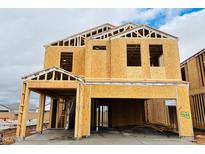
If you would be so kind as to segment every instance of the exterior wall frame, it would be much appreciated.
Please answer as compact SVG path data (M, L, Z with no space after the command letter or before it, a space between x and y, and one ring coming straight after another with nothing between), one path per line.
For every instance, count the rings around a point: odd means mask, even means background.
M74 137L80 138L84 136L90 136L90 121L91 117L90 112L90 107L87 103L91 104L90 103L90 99L93 98L147 98L159 98L176 99L177 103L177 115L179 130L179 137L193 137L193 131L191 115L190 107L189 102L189 96L188 85L179 84L177 85L166 86L160 85L156 86L128 86L127 89L122 86L117 85L119 86L114 85L107 87L109 85L84 85L84 95L80 95L81 97L84 96L84 98L79 100L81 104L83 102L84 105L81 112L83 113L83 117L78 116L78 121L80 121L78 124L78 134ZM89 89L90 95L85 98L85 96L89 93L85 93L87 89ZM145 91L149 89L153 89L153 95L151 90L147 94ZM130 94L130 91L126 92L128 89L132 89L133 93L134 94ZM136 89L142 89L140 88L144 87L144 90L139 90L143 92L136 91ZM118 88L115 91L114 88ZM122 93L119 92L122 91Z

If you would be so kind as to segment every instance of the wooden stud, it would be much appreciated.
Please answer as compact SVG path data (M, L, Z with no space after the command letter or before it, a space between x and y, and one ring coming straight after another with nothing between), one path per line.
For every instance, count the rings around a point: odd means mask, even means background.
M52 120L53 111L52 113L53 110L53 98L51 97L50 107L49 118L49 126L47 127L51 128Z
M205 112L204 111L205 107L203 103L204 99L203 101L203 94L198 95L200 96L199 100L200 100L201 114L201 116L202 120L201 118L202 122L202 128L204 128L205 124Z

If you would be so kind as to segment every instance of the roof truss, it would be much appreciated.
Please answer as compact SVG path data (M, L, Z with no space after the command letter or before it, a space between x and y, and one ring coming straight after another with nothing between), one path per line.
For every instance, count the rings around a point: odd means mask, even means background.
M107 23L107 24L102 25L88 30L71 36L67 38L51 43L45 46L82 46L85 44L85 40L88 39L109 39L107 38L114 39L119 37L123 37L130 38L128 37L135 38L168 38L177 39L177 37L171 35L158 30L153 28L146 25L137 25L133 23L127 23L123 25L116 27L112 25Z
M126 23L126 24L116 27L112 29L110 29L110 30L100 34L94 36L91 38L98 39L105 39L118 34L122 33L131 29L137 27L137 25L133 23Z
M60 68L54 67L52 67L50 68L36 72L32 74L28 75L24 77L21 78L25 81L30 80L76 80L82 82L83 82L83 78L80 77L73 74L72 73Z
M134 28L119 34L112 36L111 39L120 38L118 37L135 38L168 38L177 39L177 37L171 35L158 30L150 27L146 25L140 25Z
M59 40L55 42L53 42L45 46L83 46L85 43L85 39L88 38L92 37L99 34L103 33L110 30L111 29L115 27L115 26L112 25L108 23L88 30L71 36L61 40Z

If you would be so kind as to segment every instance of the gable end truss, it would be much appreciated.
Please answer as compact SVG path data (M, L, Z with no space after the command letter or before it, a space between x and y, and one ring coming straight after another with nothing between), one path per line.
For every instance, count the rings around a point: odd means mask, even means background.
M53 68L50 68L34 73L24 77L22 77L23 81L25 82L29 80L69 80L67 81L72 80L76 80L82 82L84 81L83 78L80 77L75 75L70 72L67 71L60 68L55 67L51 67Z

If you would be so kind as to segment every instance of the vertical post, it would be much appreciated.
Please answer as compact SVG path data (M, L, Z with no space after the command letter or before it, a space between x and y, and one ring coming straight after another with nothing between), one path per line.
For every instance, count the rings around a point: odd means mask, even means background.
M22 122L22 118L24 106L25 98L26 84L27 83L23 83L22 87L21 96L20 104L19 108L18 121L16 135L16 137L20 137L21 129Z
M103 108L104 106L102 104L102 120L101 118L102 124L102 129L103 127L104 117L103 116L104 112L103 114Z
M59 119L59 106L60 102L59 104L59 98L57 99L56 112L56 119L55 128L60 128L58 127Z
M22 115L23 113L22 117L21 130L20 129L21 133L20 131L20 137L23 139L25 139L26 135L27 119L28 117L28 109L30 94L30 88L29 90L28 86L26 86L25 94L24 105L23 103L24 107L23 111Z
M49 128L51 128L52 119L53 113L53 98L51 97L50 107L49 116Z
M46 96L44 94L40 94L39 105L38 115L38 119L37 124L36 131L42 133L43 129L44 115L45 108L45 104Z
M70 117L71 105L72 102L71 101L67 101L67 106L66 104L67 109L66 107L65 118L65 128L66 130L69 129L69 121Z
M82 119L83 115L82 117L83 103L83 99L84 85L79 84L77 88L76 101L75 122L75 126L74 137L78 139L82 137L82 121L83 117Z
M93 114L94 118L93 116L94 122L94 130L96 130L96 118L97 120L96 115L97 117L96 112L97 112L96 109L97 111L96 106L96 100L95 98L92 105L94 106L94 116Z
M67 117L69 109L68 107L68 103L66 99L65 100L64 104L65 102L64 106L65 104L64 111L64 129L65 129L69 128L67 126Z
M112 107L109 103L108 108L108 128L111 128L112 126Z
M78 130L79 124L79 116L80 102L80 97L79 99L80 95L80 88L79 83L76 91L76 103L75 118L75 123L74 134L74 138L79 138Z
M98 131L99 133L100 125L100 104L98 102Z

